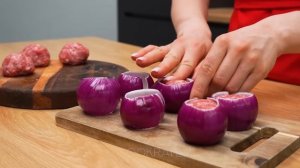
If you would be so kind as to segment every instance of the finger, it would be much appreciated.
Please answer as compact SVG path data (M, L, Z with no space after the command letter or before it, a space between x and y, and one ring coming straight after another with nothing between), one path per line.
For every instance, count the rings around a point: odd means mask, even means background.
M197 75L195 78L194 85L193 85L190 97L192 98L196 97L203 98L207 92L208 87L214 75L222 61L226 54L227 50L227 41L224 36L217 38L215 42L207 55L202 61L199 65Z
M225 90L230 91L228 92L234 93L240 90L240 89L242 85L254 69L254 65L249 64L249 62L247 61L241 60L241 62L238 67L234 74L230 80L225 88Z
M194 72L194 73L192 77L193 80L195 80L197 75L198 75L198 73L200 68L200 64L198 64L195 69Z
M203 57L205 53L206 52L204 47L194 50L196 49L193 49L187 50L183 57L183 58L178 68L174 74L173 75L174 79L185 79L189 77L192 73L197 65Z
M236 71L238 67L242 57L240 56L244 53L237 53L236 51L230 50L226 56L225 57L217 71L214 76L210 84L208 91L208 95L210 95L218 91L222 91L228 83Z
M173 45L169 52L166 54L162 62L156 67L151 71L151 75L156 78L160 78L163 77L174 69L180 62L183 56L184 52L184 50L182 46L177 43L174 45Z
M136 52L131 54L131 58L134 60L138 59L137 58L142 56L156 48L158 47L154 45L149 45L141 49Z
M162 47L158 47L149 52L143 56L140 57L136 59L137 66L138 65L142 67L148 66L154 63L161 61L168 52L170 47L168 46L160 46Z
M257 83L261 80L267 77L269 71L265 71L272 69L272 68L275 63L274 61L274 64L271 64L264 66L262 64L258 64L253 72L249 76L242 85L240 89L240 91L249 91L254 88Z
M252 73L245 81L242 86L241 85L240 91L249 91L253 88L254 88L257 83L265 77L263 75L259 75L254 73Z

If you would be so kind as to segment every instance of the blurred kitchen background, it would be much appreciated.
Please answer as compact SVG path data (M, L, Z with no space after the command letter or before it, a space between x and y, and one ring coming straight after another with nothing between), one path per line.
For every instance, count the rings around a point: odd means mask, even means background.
M134 44L142 46L149 44L153 44L162 45L171 42L175 37L175 33L170 18L170 10L171 0L50 0L0 0L0 42L7 42L49 39L87 36L96 36L118 41ZM210 8L209 23L213 33L213 38L222 33L226 32L228 27L228 22L233 4L233 0L211 0Z

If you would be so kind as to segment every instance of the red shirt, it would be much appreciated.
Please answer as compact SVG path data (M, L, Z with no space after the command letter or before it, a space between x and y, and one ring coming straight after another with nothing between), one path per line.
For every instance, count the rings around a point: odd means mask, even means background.
M235 8L240 9L277 9L287 8L296 7L300 7L300 3L299 0L235 0Z
M233 31L242 27L250 25L255 23L265 18L273 15L285 13L293 11L300 10L300 0L235 0L234 9L229 28L230 31ZM293 84L300 85L300 53L298 54L287 54L279 56L274 67L268 75L268 79L274 80L287 83Z

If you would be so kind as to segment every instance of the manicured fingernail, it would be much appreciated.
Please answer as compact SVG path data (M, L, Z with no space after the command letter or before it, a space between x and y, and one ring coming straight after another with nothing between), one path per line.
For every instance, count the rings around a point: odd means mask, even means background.
M137 57L136 61L143 62L145 59L142 57L138 58Z
M163 80L169 81L173 79L175 77L173 76L169 76L167 77Z
M156 73L160 71L160 68L159 67L154 67L156 68L152 69L152 72L156 72Z
M132 57L136 57L137 55L136 51L135 53L132 53L131 55Z
M138 58L137 53L133 53L131 56L132 61L133 60L136 60Z

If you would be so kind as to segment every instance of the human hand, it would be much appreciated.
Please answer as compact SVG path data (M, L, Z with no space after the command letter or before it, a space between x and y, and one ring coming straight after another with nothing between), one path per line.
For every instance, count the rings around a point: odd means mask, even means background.
M212 43L211 40L211 32L206 24L198 24L201 22L193 21L195 22L189 21L181 25L181 30L178 35L177 39L168 45L162 46L149 45L143 48L132 55L132 59L135 60L138 66L145 67L160 61L160 64L151 71L151 75L156 78L160 78L166 75L171 72L177 67L176 71L167 80L174 79L184 79L190 76L193 72L195 68L200 61L207 53Z
M218 91L225 90L230 92L245 91L251 90L259 81L265 78L274 65L278 56L282 53L282 45L278 37L278 33L272 25L266 20L257 23L251 26L245 27L229 33L221 35L216 39L207 55L196 68L193 78L195 81L191 93L191 98L196 97L203 97Z

